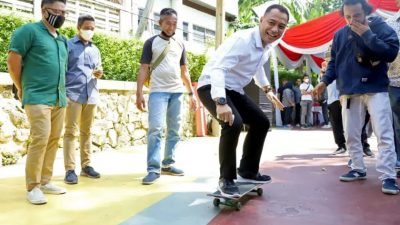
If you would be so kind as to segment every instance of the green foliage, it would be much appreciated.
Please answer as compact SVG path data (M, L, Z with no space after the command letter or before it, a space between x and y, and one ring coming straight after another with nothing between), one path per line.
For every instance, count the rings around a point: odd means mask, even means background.
M110 80L135 81L139 70L140 64L139 62L141 55L143 44L142 42L135 39L122 39L108 35L98 32L96 32L93 38L93 42L99 49L101 53L103 70L104 70L104 74L103 79ZM67 38L72 38L77 32L75 28L67 27L60 30Z
M204 54L198 55L188 52L187 51L187 56L189 67L189 72L191 76L191 81L193 82L197 82L201 74L203 68L206 63L207 59L205 55Z
M6 62L8 51L10 41L12 34L13 31L18 27L25 23L21 18L14 15L4 16L5 15L0 15L0 28L1 26L0 35L0 71L7 71L7 67Z
M302 74L299 74L298 71L294 70L288 70L286 69L282 66L278 66L279 84L280 85L282 84L282 80L285 79L289 80L287 81L291 81L294 83L298 78L302 78ZM274 72L272 68L271 69L271 82L273 85L274 81Z
M285 66L279 65L278 68L279 81L279 85L281 85L283 79L287 79L289 81L293 82L294 85L296 80L297 79L301 79L303 78L303 74L298 70L289 70L284 67ZM314 73L312 73L310 77L311 78L311 82L314 86L315 85L318 83L317 78L318 78L318 74ZM272 68L271 69L271 81L270 81L273 85L274 81L274 72Z
M264 3L268 1L269 0L239 0L238 5L239 3L239 18L234 21L234 22L230 23L229 28L234 31L246 29L257 26L258 24L258 19L256 13L251 9L253 8Z
M96 34L93 39L93 42L97 45L100 50L102 55L103 67L105 75L104 76L105 79L114 80L135 81L139 70L140 63L139 63L142 51L143 43L137 40L133 39L122 40L117 38L108 36L101 34Z
M102 59L104 74L103 79L110 80L135 81L140 67L140 60L143 44L141 41L134 39L121 39L121 38L96 32L93 38L93 42L100 50ZM7 71L6 61L10 39L13 31L18 27L28 22L28 21L12 15L0 15L0 71L4 72ZM197 81L206 62L206 58L205 55L195 55L188 52L188 58L189 70L193 81ZM76 29L73 27L65 27L59 30L63 34L68 38L72 38L76 33Z

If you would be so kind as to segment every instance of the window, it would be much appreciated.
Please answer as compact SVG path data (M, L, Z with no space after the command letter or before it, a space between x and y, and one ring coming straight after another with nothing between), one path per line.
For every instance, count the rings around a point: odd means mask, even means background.
M189 41L189 26L187 22L183 22L183 38L185 41Z
M143 8L139 8L138 11L138 24L139 24L142 17L144 13L144 9Z
M206 44L207 41L215 39L215 31L199 26L195 25L193 25L193 39L194 41L202 44Z
M161 29L159 25L160 15L159 13L154 13L153 19L152 23L153 21L153 29L154 34L159 34L161 33Z

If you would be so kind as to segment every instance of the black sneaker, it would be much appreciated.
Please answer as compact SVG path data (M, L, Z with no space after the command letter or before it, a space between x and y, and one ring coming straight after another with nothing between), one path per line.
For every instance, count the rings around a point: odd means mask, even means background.
M238 188L233 180L230 180L222 178L219 180L218 189L222 196L229 197L239 198L240 197L239 188Z
M85 166L87 167L83 168L80 174L81 176L85 176L91 178L100 178L100 174L93 169L93 167L89 166Z
M341 154L345 153L346 152L346 148L344 147L340 147L333 152L334 155Z
M382 185L382 192L386 194L396 195L397 194L400 192L400 190L395 179L388 178L388 179L383 180Z
M366 178L366 172L361 172L356 170L352 170L347 173L339 177L340 181L349 182L359 180L365 180Z
M66 173L64 180L65 183L70 184L77 184L78 182L78 178L74 170L68 170Z
M365 155L370 156L374 156L374 155L370 148L368 147L364 148L363 147L363 151Z
M259 173L258 173L255 175L251 175L242 173L238 173L238 177L237 182L250 183L260 183L264 184L272 182L271 181L271 177L267 175L262 175Z

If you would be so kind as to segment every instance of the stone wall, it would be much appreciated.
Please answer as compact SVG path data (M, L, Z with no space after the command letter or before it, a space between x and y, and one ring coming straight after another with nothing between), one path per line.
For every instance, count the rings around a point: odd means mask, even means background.
M135 105L136 97L134 91L126 91L131 90L137 86L132 82L105 81L101 80L99 84L101 99L98 105L94 123L92 130L92 143L93 151L99 151L110 148L113 149L119 149L128 146L146 144L147 142L146 135L148 127L147 112L142 112L137 109ZM14 99L10 84L4 84L4 80L0 85L0 157L2 161L1 165L7 165L16 163L18 159L26 154L27 146L29 143L29 123L19 101ZM185 95L181 136L183 139L193 136L194 131L193 116L194 116L189 107L189 97ZM60 140L60 147L62 147L62 140ZM0 80L5 76L0 75ZM147 100L148 95L144 96Z

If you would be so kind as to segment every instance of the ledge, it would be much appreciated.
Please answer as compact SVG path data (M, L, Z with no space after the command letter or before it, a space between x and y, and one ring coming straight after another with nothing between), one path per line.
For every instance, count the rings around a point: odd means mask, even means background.
M99 81L98 79L98 86L99 90L105 90L128 91L136 91L136 82L117 81L113 80L104 80L100 79ZM12 80L8 73L0 72L0 85L5 86L9 86L13 84ZM147 91L147 88L144 88L145 91Z

